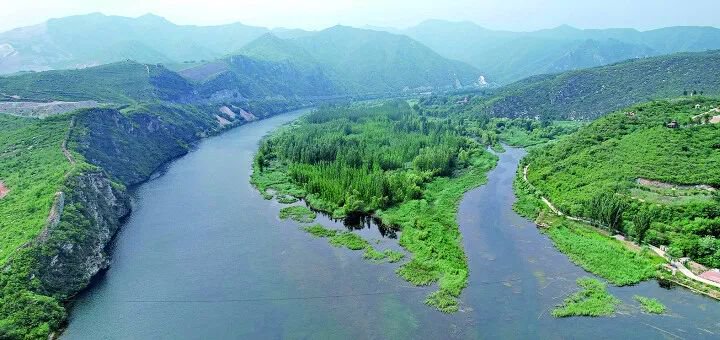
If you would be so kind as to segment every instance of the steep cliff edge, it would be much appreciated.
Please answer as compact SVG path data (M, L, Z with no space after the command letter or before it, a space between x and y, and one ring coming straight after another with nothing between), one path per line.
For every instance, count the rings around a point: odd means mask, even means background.
M105 248L121 225L121 218L130 213L130 200L125 188L112 182L103 171L91 170L70 177L67 182L65 191L56 196L53 213L57 213L57 218L49 218L48 224L36 241L39 251L36 255L37 265L34 271L41 282L40 292L52 296L63 298L73 295L87 286L94 275L109 266L109 260Z

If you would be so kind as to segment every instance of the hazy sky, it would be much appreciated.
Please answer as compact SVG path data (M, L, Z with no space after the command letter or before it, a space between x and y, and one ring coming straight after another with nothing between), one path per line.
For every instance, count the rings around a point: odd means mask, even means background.
M357 26L369 25L399 27L407 27L431 18L444 19L456 21L469 20L488 28L527 31L567 24L582 28L629 27L643 29L680 25L697 25L720 26L720 0L606 0L602 1L572 0L276 0L37 0L0 0L0 31L40 23L50 18L94 12L101 12L109 15L138 16L150 12L164 17L176 23L205 25L238 22L257 26L319 29L338 24Z

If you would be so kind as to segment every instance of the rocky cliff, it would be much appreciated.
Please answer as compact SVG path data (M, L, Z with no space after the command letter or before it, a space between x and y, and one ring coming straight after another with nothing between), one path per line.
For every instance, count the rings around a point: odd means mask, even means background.
M57 195L46 228L36 241L40 250L37 254L37 265L35 273L41 282L41 293L58 297L65 297L73 295L87 286L94 275L109 265L106 247L119 228L122 218L130 213L130 199L123 186L113 183L103 171L91 170L70 176L63 191Z

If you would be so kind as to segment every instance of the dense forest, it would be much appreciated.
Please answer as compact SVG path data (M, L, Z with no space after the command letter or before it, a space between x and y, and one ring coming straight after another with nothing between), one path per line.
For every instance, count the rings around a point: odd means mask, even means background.
M720 100L697 98L652 102L631 107L599 119L571 136L549 146L535 150L528 156L528 179L542 194L547 196L562 211L572 215L588 218L598 225L628 235L637 241L657 245L668 245L670 255L677 257L688 256L699 263L712 267L720 267L720 201L717 189L720 185L720 125L708 123L708 111L711 117Z

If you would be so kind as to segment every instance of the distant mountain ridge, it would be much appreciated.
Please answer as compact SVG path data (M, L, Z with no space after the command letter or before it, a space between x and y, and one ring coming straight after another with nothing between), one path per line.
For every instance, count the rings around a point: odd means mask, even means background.
M682 52L697 52L716 49L720 49L720 29L712 27L671 27L645 31L621 28L615 29L579 29L565 25L556 28L529 32L516 32L489 30L470 22L451 22L439 20L429 20L401 32L424 44L446 57L466 62L482 70L490 78L502 85L534 75L605 65L624 60Z
M258 92L281 96L298 95L314 97L329 97L343 95L386 95L450 90L485 85L480 82L482 73L468 64L447 59L421 44L405 36L341 26L336 26L328 29L284 39L268 33L251 42L237 51L234 55L182 70L179 73L199 84L199 91L202 96L216 98L241 96L258 88L265 88Z
M15 29L0 34L0 75L22 71L40 71L52 69L74 68L99 65L129 59L147 63L166 63L218 58L238 49L258 37L270 31L266 28L243 25L239 23L215 26L190 26L176 25L159 16L147 15L136 18L109 16L97 13L48 20L43 24Z

